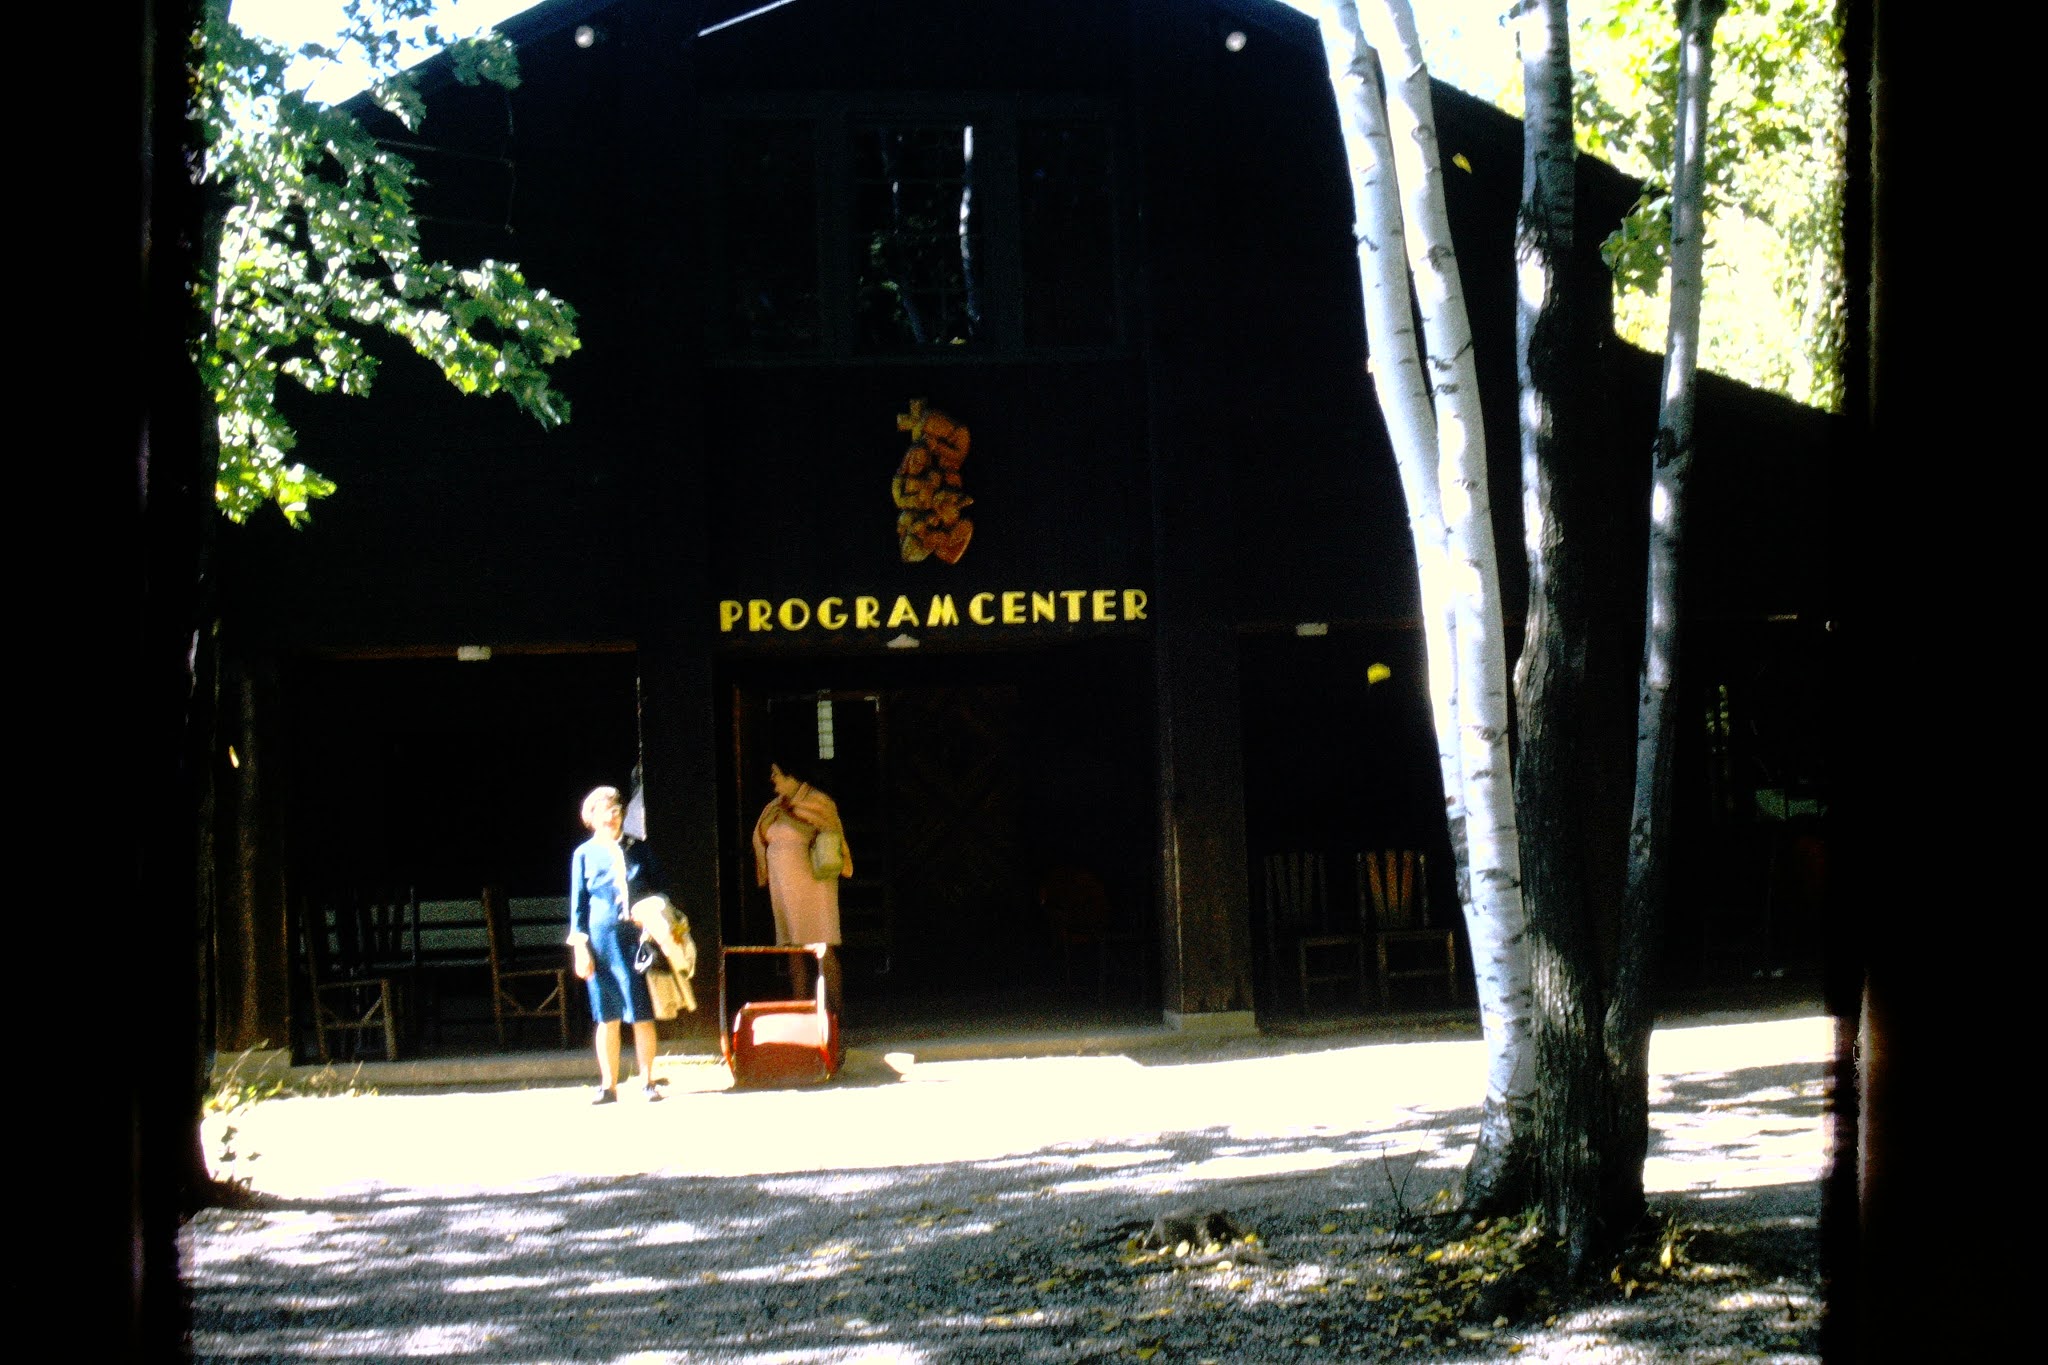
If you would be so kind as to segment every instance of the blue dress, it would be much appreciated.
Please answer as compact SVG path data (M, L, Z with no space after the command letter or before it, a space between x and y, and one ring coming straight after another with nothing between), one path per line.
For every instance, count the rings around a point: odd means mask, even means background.
M632 970L632 961L641 935L628 910L633 901L658 892L663 883L659 866L644 842L625 838L617 850L593 838L578 846L572 857L569 886L570 933L587 935L595 969L586 983L594 1022L652 1022L656 1017L645 980ZM620 858L628 881L624 888L617 884Z

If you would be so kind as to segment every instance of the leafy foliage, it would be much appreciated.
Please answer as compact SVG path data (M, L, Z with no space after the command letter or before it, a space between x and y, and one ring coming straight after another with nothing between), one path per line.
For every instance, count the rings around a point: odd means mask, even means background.
M1839 407L1843 308L1841 225L1845 127L1845 88L1839 24L1827 0L1736 0L1716 29L1706 173L1708 231L1702 362L1714 370L1822 407ZM1662 300L1670 241L1668 178L1672 162L1679 57L1675 17L1668 0L1608 0L1582 10L1574 40L1576 123L1582 147L1650 183L1632 212L1602 248L1619 287L1617 328L1625 338L1659 350L1669 307Z
M466 270L423 256L413 200L418 181L411 163L378 143L347 110L310 99L286 80L291 53L242 31L228 18L226 0L214 0L194 41L193 97L207 151L202 172L217 216L218 252L196 287L195 360L216 406L219 440L216 505L238 523L269 502L295 525L304 520L312 500L334 492L334 483L290 457L298 437L276 401L280 375L315 393L365 394L378 368L364 341L379 331L406 341L463 393L504 393L545 427L568 420L569 404L551 385L545 367L578 349L573 308L527 282L516 265L487 259ZM450 42L433 26L410 38L399 27L432 14L433 0L351 0L333 46L309 45L299 55L334 61L353 49L376 73L366 97L412 131L425 115L422 99L403 62L445 48L458 81L517 85L516 55L498 34Z
M1845 168L1846 96L1840 32L1831 0L1734 0L1715 30L1713 86L1710 114L1702 365L1717 372L1824 408L1840 405L1844 307L1840 222ZM1652 351L1662 348L1668 313L1664 276L1669 250L1669 196L1678 57L1676 21L1672 0L1574 0L1575 126L1581 148L1648 182L1648 191L1605 243L1617 287L1617 332ZM1435 73L1519 116L1524 104L1520 60L1505 27L1456 24L1421 6L1418 20L1436 19L1430 66Z

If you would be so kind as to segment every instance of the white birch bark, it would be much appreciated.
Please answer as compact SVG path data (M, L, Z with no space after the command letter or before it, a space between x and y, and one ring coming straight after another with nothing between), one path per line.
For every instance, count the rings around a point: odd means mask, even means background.
M1354 0L1294 1L1321 25L1351 166L1375 381L1402 469L1423 578L1425 628L1431 648L1433 700L1438 698L1436 652L1444 644L1453 676L1450 711L1439 700L1440 747L1455 751L1456 781L1446 760L1446 790L1462 795L1469 881L1460 887L1489 1062L1480 1138L1467 1174L1467 1197L1488 1198L1518 1151L1534 1076L1530 981L1508 748L1510 703L1481 414L1470 329L1449 228L1425 64L1406 0L1383 0L1361 12ZM1392 239L1398 234L1408 260L1423 324L1436 449L1418 444L1429 425L1418 413L1419 368L1401 363L1401 347L1414 351L1405 283L1390 283ZM1393 53L1383 118L1373 74L1376 51ZM1392 232L1388 192L1398 195L1402 232ZM1436 517L1441 517L1442 558L1436 552Z
M1692 460L1704 235L1705 132L1711 72L1711 36L1727 0L1677 0L1680 66L1672 184L1671 294L1659 421L1653 453L1644 653L1639 693L1635 786L1629 838L1628 881L1614 995L1605 1032L1611 1072L1646 1075L1650 1024L1647 977L1664 890L1668 858L1671 763L1676 740L1676 681L1685 496ZM1627 1140L1646 1144L1646 1118L1630 1112Z
M1360 10L1362 34L1384 59L1391 142L1402 200L1407 249L1422 320L1439 435L1439 487L1450 550L1459 683L1459 749L1466 805L1471 894L1465 909L1490 1070L1478 1146L1467 1174L1467 1198L1490 1193L1524 1128L1534 1079L1530 976L1508 745L1511 708L1483 429L1471 333L1447 213L1426 65L1407 0L1383 0Z
M1451 599L1449 545L1437 483L1437 429L1415 329L1398 192L1376 53L1359 37L1355 3L1306 4L1320 24L1353 186L1356 240L1369 348L1368 368L1390 438L1405 499L1416 558L1432 711L1461 907L1469 897L1462 768L1459 761L1455 610Z

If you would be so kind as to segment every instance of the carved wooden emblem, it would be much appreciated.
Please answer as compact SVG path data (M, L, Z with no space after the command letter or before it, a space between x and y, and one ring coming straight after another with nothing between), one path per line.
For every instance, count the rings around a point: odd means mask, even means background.
M897 429L910 433L911 443L892 478L892 498L899 511L897 522L901 559L910 564L933 556L950 565L960 561L973 535L973 521L963 514L974 500L963 491L961 469L969 449L970 429L919 399L910 401L908 412L896 415Z

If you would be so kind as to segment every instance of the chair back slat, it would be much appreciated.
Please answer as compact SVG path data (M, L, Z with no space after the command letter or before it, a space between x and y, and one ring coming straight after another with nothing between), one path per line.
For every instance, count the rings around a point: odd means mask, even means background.
M1327 882L1324 857L1320 852L1289 851L1266 855L1263 860L1263 878L1269 923L1276 931L1323 927L1326 916Z
M1425 855L1414 849L1369 851L1360 854L1362 898L1369 906L1369 927L1381 931L1428 927L1430 923Z

